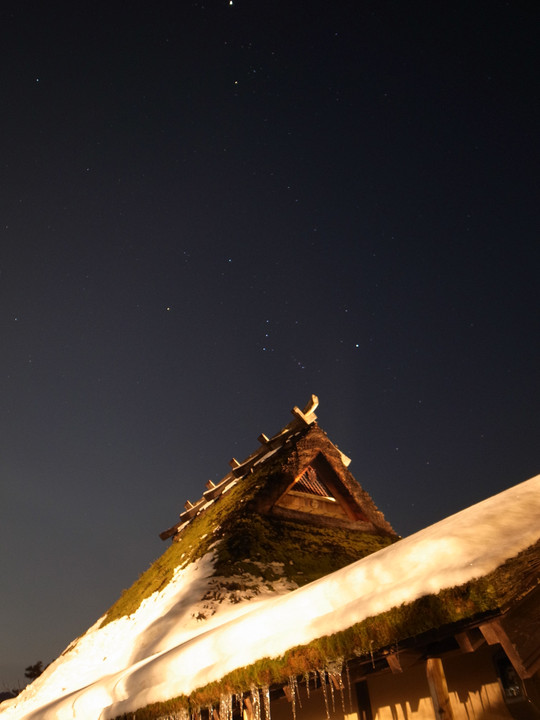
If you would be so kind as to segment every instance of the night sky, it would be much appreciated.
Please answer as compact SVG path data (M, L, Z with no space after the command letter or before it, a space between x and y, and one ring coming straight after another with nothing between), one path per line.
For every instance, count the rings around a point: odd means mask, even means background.
M27 664L51 661L102 614L166 547L157 534L175 523L186 499L198 500L208 479L221 480L232 456L242 459L256 449L259 433L273 434L290 421L290 409L319 395L319 424L353 461L350 469L400 535L407 535L539 472L539 186L538 3L521 2L281 1L223 0L160 2L32 2L4 1L0 13L1 154L0 159L0 500L1 594L0 690L22 681Z

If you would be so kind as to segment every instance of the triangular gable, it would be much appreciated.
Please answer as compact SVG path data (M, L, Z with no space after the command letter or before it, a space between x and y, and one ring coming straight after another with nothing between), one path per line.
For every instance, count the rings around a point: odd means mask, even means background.
M347 468L349 461L331 441L316 422L312 422L304 431L295 437L289 448L283 447L283 461L279 475L272 477L272 481L256 503L258 513L323 525L346 527L353 530L393 536L397 536L369 495L356 481Z
M326 524L351 526L359 522L365 525L370 523L368 517L360 505L346 488L343 482L323 453L319 452L300 472L275 502L269 510L272 514L299 520L307 520L307 516L313 521L322 521Z
M291 487L279 498L273 507L274 514L279 514L279 510L289 515L294 512L345 521L349 519L346 509L336 498L326 485L313 465L309 465L295 481Z
M322 525L330 525L395 537L395 532L376 507L371 498L362 488L347 469L350 460L332 443L316 423L315 410L319 402L315 395L303 410L292 408L293 421L271 438L262 433L258 439L261 446L242 462L230 460L231 472L217 485L210 481L203 496L195 503L187 503L178 523L159 535L163 539L175 536L213 502L218 502L221 494L256 471L263 480L253 502L253 510L263 515L269 515Z

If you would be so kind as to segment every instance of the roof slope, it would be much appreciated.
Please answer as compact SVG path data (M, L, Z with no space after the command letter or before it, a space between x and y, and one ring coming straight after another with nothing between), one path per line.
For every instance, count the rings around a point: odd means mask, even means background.
M292 408L293 420L275 435L269 438L263 432L258 438L260 447L247 458L241 462L233 458L230 462L232 469L217 485L209 481L206 492L196 503L186 502L184 511L180 516L180 521L160 534L162 539L175 538L195 519L204 514L213 503L221 501L222 496L237 484L248 485L251 476L256 473L260 482L253 497L255 501L250 508L253 512L276 515L311 523L345 527L355 530L371 532L396 538L395 532L375 505L369 495L354 478L347 468L351 461L334 445L317 425L315 411L318 404L317 396L312 395L310 401L302 411L297 407ZM319 498L316 503L292 503L283 501L295 489ZM325 490L329 493L328 499L342 508L343 513L326 512L318 506ZM311 476L311 482L307 482L307 475ZM314 511L314 505L320 509Z
M315 422L314 399L303 411L293 408L294 420L271 439L260 435L262 447L241 463L232 460L233 470L217 485L212 484L197 503L188 502L179 522L160 535L165 539L172 536L173 544L119 599L108 612L102 624L133 613L144 599L167 586L179 566L184 567L214 550L214 565L210 576L203 609L197 610L200 617L214 614L217 603L225 601L236 603L242 599L251 599L262 585L266 592L292 590L384 547L398 538L369 495L355 480L343 462L344 457ZM331 512L312 513L283 502L301 482L307 469L322 474L333 495ZM321 495L296 493L311 498L309 504L320 505ZM337 517L333 507L339 503L348 517Z
M225 689L247 690L253 684L285 683L288 676L337 657L355 657L442 625L500 610L538 583L538 540L540 536L540 475L398 542L390 526L346 468L347 461L314 421L315 397L305 410L293 409L294 420L274 437L260 436L261 447L242 463L232 461L232 471L218 485L211 485L198 503L191 503L168 535L174 539L165 552L96 624L70 646L33 684L17 698L0 706L1 720L89 717L104 720L182 695L169 709L188 703L216 703Z
M42 718L45 711L50 718L93 717L104 719L179 695L189 696L199 688L218 681L239 668L252 666L265 657L279 658L296 647L305 647L319 639L360 627L371 618L379 618L396 607L406 610L425 597L435 598L453 588L467 588L462 617L508 602L508 593L524 591L518 588L498 594L494 584L488 599L474 598L474 588L497 571L519 561L519 554L532 548L537 562L540 531L540 476L537 476L303 587L278 597L264 597L218 616L198 632L182 625L178 606L189 602L190 594L211 567L211 554L179 571L167 588L149 598L133 616L116 621L101 629L93 628L80 640L78 655L99 667L104 649L98 642L99 633L108 633L110 647L120 646L127 633L143 625L143 617L172 618L177 621L157 638L151 623L138 635L148 643L143 656L110 675L105 662L101 671L97 667L93 681L77 690L68 680L73 674L69 656L61 660L50 680L56 695L45 692L46 680L35 696L12 701L0 713L5 718ZM367 632L368 648L370 637L377 640L378 627L375 623ZM408 632L407 621L397 628L397 641ZM66 692L62 695L59 677L65 671ZM214 688L215 700L219 700L219 686ZM538 583L537 573L528 583ZM53 701L42 707L47 698Z
M302 411L294 407L292 422L271 438L260 435L260 448L242 462L231 461L232 471L217 485L211 484L197 503L187 503L178 523L161 535L174 540L162 555L82 638L76 640L18 700L17 705L23 707L25 697L42 704L64 692L74 691L97 680L101 675L121 672L157 652L166 651L270 598L280 596L388 545L398 538L369 496L357 483L344 464L350 462L331 442L315 422L316 397ZM308 471L318 477L315 493L302 479ZM298 501L301 495L300 509L290 506ZM325 501L330 510L318 508Z

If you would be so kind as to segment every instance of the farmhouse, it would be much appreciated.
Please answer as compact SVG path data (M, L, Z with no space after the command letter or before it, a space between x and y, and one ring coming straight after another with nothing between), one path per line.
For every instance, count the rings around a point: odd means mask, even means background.
M164 553L84 636L78 639L19 697L0 706L0 720L95 718L230 720L451 720L540 718L540 475L406 538L399 538L371 498L349 472L349 461L316 423L317 399L313 396L305 409L293 408L291 422L274 436L259 435L257 448L245 461L231 460L230 470L219 483L209 483L199 500L187 502L177 522L160 534L169 545Z

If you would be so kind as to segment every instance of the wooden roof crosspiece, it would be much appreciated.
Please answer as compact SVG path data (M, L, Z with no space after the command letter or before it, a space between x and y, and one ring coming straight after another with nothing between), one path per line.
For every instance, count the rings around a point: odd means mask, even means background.
M318 397L312 394L311 398L307 405L301 411L296 405L291 411L294 416L306 425L310 425L315 421L317 417L315 411L319 404Z
M315 522L326 524L340 524L351 529L395 535L394 531L374 505L372 501L346 469L351 461L328 438L317 424L315 411L319 404L318 396L312 394L309 401L302 410L295 406L291 411L293 420L271 437L262 432L258 437L259 447L243 461L233 458L229 461L230 471L218 484L208 481L202 497L195 503L187 502L178 522L160 534L161 539L171 538L179 533L195 518L202 513L230 487L260 469L269 458L279 451L295 450L294 471L295 477L290 477L292 465L283 468L289 484L281 489L281 480L258 508L260 512L291 516L305 522ZM306 471L306 476L297 484ZM302 460L298 454L300 447Z

